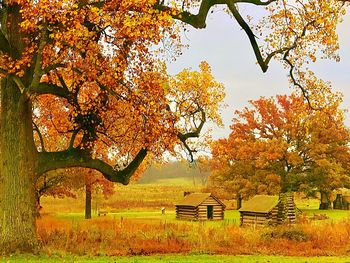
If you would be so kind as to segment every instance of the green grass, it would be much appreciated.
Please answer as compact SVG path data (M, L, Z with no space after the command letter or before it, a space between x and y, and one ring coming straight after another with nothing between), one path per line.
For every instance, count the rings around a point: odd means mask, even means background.
M156 211L146 211L128 210L117 212L109 212L107 215L108 218L113 218L117 220L128 219L144 219L148 221L165 221L169 223L186 224L200 224L199 222L194 222L183 220L177 220L175 217L175 211L167 209L165 215L162 215L160 210ZM325 214L330 218L326 220L316 220L312 222L318 223L328 223L334 221L338 221L345 220L349 219L350 215L350 211L344 210L319 210L313 207L303 208L300 210L310 218L315 214ZM207 221L201 223L207 226L212 227L226 225L231 224L238 225L240 221L239 216L239 212L236 210L226 210L225 213L225 219L222 221ZM57 218L67 220L76 220L78 221L84 219L84 213L60 213L56 215ZM97 214L93 214L93 218L97 218Z
M316 221L317 222L325 222L338 221L345 220L349 219L350 214L350 210L335 210L331 209L327 210L319 210L319 200L315 199L303 199L301 200L297 200L296 203L297 207L304 213L309 217L311 217L315 214L324 214L328 216L329 218L328 220L324 220Z
M166 211L165 215L161 215L161 211L135 211L131 210L127 211L113 213L109 213L105 216L108 218L112 218L117 220L128 219L143 219L150 223L151 221L156 222L182 224L190 224L195 225L202 224L209 227L219 227L223 225L233 224L238 225L240 221L239 220L239 212L236 210L229 210L225 212L225 219L220 221L206 221L202 222L182 220L177 220L175 217L175 210L170 211ZM61 213L56 215L56 218L66 220L79 221L84 219L84 213ZM97 215L93 215L93 218L98 218ZM105 218L103 216L99 218Z
M311 217L315 214L324 214L328 216L330 218L326 220L321 220L324 221L328 222L331 221L338 221L345 220L349 219L350 213L350 211L348 210L327 210L309 209L303 209L305 210L301 210L308 216Z
M197 180L193 181L193 178L187 177L179 177L177 178L160 178L150 183L140 183L140 185L153 185L178 186L188 186L190 187L201 186L200 182Z
M257 255L243 256L221 255L166 255L144 256L122 257L108 257L104 256L98 257L89 257L67 256L52 255L52 256L43 255L39 256L25 255L19 255L21 256L3 257L1 262L14 262L18 263L25 262L75 262L79 263L86 262L96 263L101 262L136 263L145 263L162 262L175 263L182 262L190 263L201 262L205 263L218 262L228 262L256 263L292 263L296 262L321 263L331 263L350 262L350 257L294 257L272 256L263 256Z

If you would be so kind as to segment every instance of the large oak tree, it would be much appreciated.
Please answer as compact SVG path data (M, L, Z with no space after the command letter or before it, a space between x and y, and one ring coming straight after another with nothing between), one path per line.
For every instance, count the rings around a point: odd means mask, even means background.
M191 158L194 150L188 142L192 137L198 137L206 119L219 120L216 111L222 87L212 79L208 65L202 63L200 75L190 74L191 81L184 78L186 72L177 79L169 79L161 65L155 59L160 42L169 43L176 51L179 45L178 32L183 25L173 21L181 21L196 28L204 28L210 9L215 6L224 6L247 35L258 63L265 73L272 58L280 59L289 70L292 83L302 90L306 98L311 99L314 93L307 89L305 81L315 81L314 76L303 67L306 62L315 60L315 49L323 52L325 57L337 59L337 42L336 27L342 16L347 1L323 0L293 1L225 0L179 1L166 2L150 0L132 1L110 0L101 1L79 0L1 0L0 5L1 26L0 35L1 110L0 123L0 246L4 252L21 251L31 251L36 247L35 222L35 181L43 174L51 170L70 167L84 167L98 170L110 181L126 184L147 155L161 156L164 150L174 151L176 144L181 143ZM268 15L256 27L249 24L239 11L239 4L249 4L266 8ZM69 138L65 146L55 152L45 145L45 140L49 140L53 130ZM266 33L259 44L255 36L258 31ZM118 164L111 163L110 152L116 153ZM40 144L35 144L34 136L38 137ZM190 13L198 7L198 14Z
M350 133L344 125L344 118L343 111L338 108L341 101L339 96L329 96L333 99L322 103L322 110L312 110L302 97L294 94L290 96L279 96L267 99L263 98L250 102L251 106L236 112L231 128L231 133L227 139L221 139L215 142L212 148L213 158L212 162L213 170L211 177L212 184L222 186L237 196L247 197L257 194L276 194L280 192L295 191L302 191L308 194L315 192L320 192L322 196L329 194L332 190L343 187L350 187L350 149L349 145Z

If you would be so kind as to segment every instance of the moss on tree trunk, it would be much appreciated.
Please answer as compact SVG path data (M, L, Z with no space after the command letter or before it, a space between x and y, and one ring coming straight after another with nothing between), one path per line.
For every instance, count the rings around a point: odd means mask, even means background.
M34 144L32 128L32 106L29 100L26 100L13 81L9 78L4 78L1 82L1 113L0 118L1 122L0 131L0 194L0 246L2 253L11 253L16 251L25 252L32 252L37 249L36 226L36 208L35 189L34 185L36 176L36 162L37 152Z

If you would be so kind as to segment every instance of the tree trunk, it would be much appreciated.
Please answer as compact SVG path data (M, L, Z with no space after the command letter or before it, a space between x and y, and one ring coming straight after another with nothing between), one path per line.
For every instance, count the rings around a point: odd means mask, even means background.
M321 199L319 209L322 210L326 210L331 208L331 203L329 199L329 196L327 192L322 191L320 192L321 196Z
M237 206L237 210L241 208L242 206L242 195L241 194L237 194L236 196L237 200L236 198L237 204L236 203Z
M288 192L289 185L287 181L287 174L288 173L282 172L280 176L280 193L284 193Z
M36 167L37 152L34 144L32 126L32 106L29 100L26 100L12 79L9 77L1 79L1 104L0 127L0 228L0 248L2 253L11 253L16 251L23 252L31 252L35 251L37 247L36 230L36 198L35 189Z
M90 183L86 183L85 186L85 191L86 194L85 199L85 219L91 219L91 211L92 191L92 187Z
M39 192L40 191L36 191L36 217L39 218L41 217L40 211L41 213L41 207L42 209L40 202L41 196Z

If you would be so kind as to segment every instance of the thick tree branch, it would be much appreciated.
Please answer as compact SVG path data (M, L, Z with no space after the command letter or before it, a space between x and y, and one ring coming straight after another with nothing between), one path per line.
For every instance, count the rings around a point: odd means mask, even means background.
M1 25L0 34L0 51L1 51L6 54L15 59L19 59L20 57L20 53L18 49L15 45L11 44L8 33L9 19L8 7L7 3L2 3L0 11L0 21Z
M1 29L0 31L0 51L1 51L6 54L10 55L11 53L11 47L7 39Z
M209 12L210 8L216 5L222 4L226 4L234 17L239 24L248 36L249 40L254 52L259 65L264 73L267 71L269 61L276 53L280 53L282 51L277 51L268 58L264 60L254 34L249 26L245 21L238 11L235 5L238 3L250 3L250 4L266 6L276 1L276 0L261 1L259 0L202 0L199 10L197 14L193 14L187 11L180 11L170 7L164 5L158 2L155 6L155 8L161 11L171 12L173 18L179 20L196 28L206 28L206 19Z
M22 81L18 76L14 74L10 74L9 77L12 78L12 79L16 84L19 89L20 89L21 93L23 93L25 89L25 87Z
M48 30L46 24L44 24L43 27L39 44L35 60L33 76L33 78L28 90L30 94L31 92L31 91L37 87L40 83L41 78L43 74L42 66L43 52L44 49L47 43L48 37Z
M259 1L261 0L238 0L233 2L240 3L248 3L256 5L266 6L278 0Z
M235 6L234 2L230 1L228 1L227 5L230 10L232 14L235 18L236 20L248 36L250 43L253 49L254 53L259 65L261 68L263 72L267 72L268 66L263 58L259 47L254 34L249 26L240 14Z
M63 63L56 63L58 64L53 64L49 65L45 68L43 69L43 73L47 73L51 71L52 70L54 70L60 68L64 68L66 65Z
M223 4L227 4L227 5L231 4L233 5L239 3L248 3L256 5L261 5L265 6L271 3L277 1L275 0L262 1L258 0L202 0L199 10L197 14L193 14L185 10L181 11L175 9L171 7L165 5L159 2L155 5L155 9L162 11L170 12L173 18L181 21L194 27L199 29L206 27L206 19L210 9L216 5Z
M141 149L130 164L122 170L115 170L112 166L101 160L97 159L93 159L88 151L81 149L75 148L64 151L58 152L51 152L39 153L38 160L38 175L40 175L51 170L54 170L62 168L77 167L81 167L94 169L102 173L106 179L112 182L117 182L126 185L128 184L131 177L135 172L145 158L147 154L147 149Z
M155 4L155 9L162 11L170 12L173 11L172 16L173 18L181 21L194 27L195 28L205 28L206 26L206 19L209 11L212 6L219 4L225 4L226 0L203 0L200 5L199 12L195 15L187 11L179 11L173 8L164 5L160 3Z
M40 83L40 84L32 88L31 92L38 95L49 94L55 95L59 97L65 98L67 99L69 95L69 91L68 89L54 84L46 83Z

